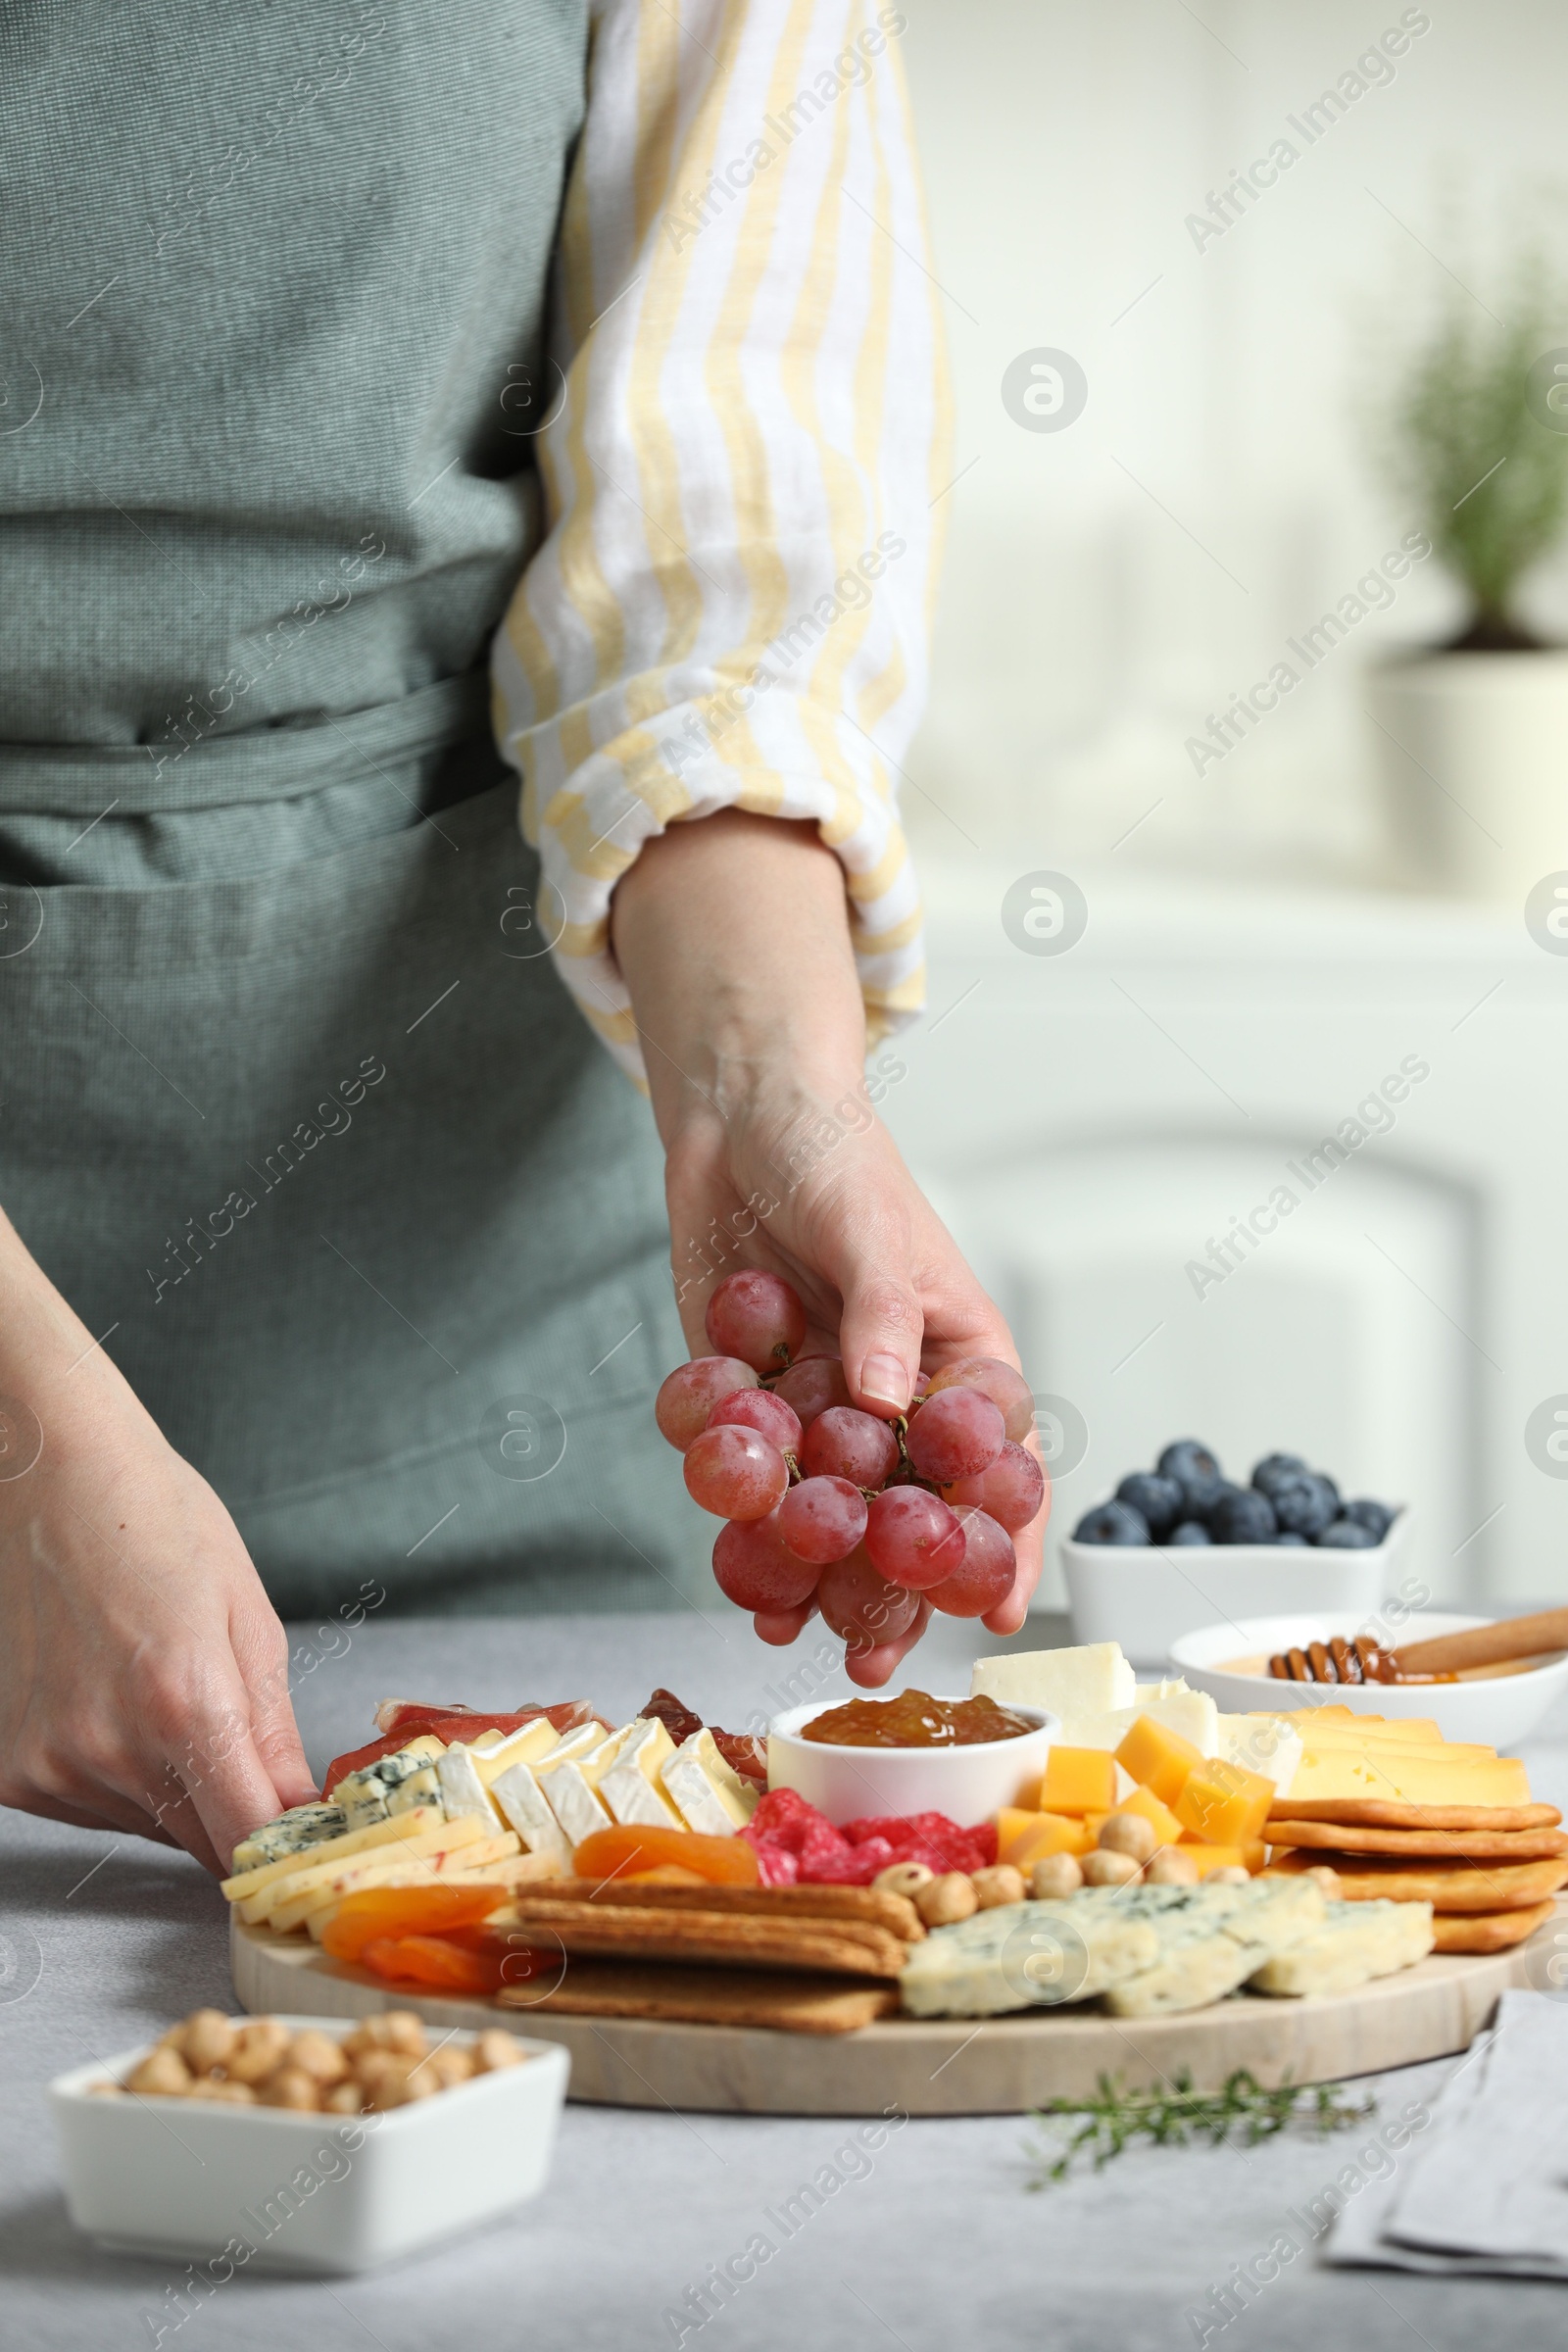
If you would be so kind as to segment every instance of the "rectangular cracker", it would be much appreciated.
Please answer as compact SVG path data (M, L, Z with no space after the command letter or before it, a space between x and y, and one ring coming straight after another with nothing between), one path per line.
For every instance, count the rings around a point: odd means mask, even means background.
M908 1947L881 1927L863 1921L786 1920L740 1913L695 1912L627 1905L612 1906L522 1895L512 1908L514 1936L537 1936L546 1949L559 1946L569 1954L841 1973L896 1978L905 1966Z
M1430 1901L1439 1913L1490 1913L1538 1904L1568 1882L1568 1858L1472 1865L1382 1856L1321 1856L1315 1853L1294 1853L1271 1863L1265 1876L1301 1871L1324 1859L1338 1873L1343 1900L1357 1901L1383 1899Z
M1557 1828L1563 1819L1559 1808L1544 1803L1492 1807L1418 1805L1377 1798L1307 1799L1296 1800L1281 1794L1270 1807L1269 1827L1277 1820L1323 1822L1373 1829L1423 1830L1533 1831Z
M927 1932L910 1899L884 1889L843 1886L783 1887L659 1885L563 1878L550 1886L550 1896L601 1905L760 1915L787 1920L805 1918L861 1922L878 1926L906 1940L916 1940Z
M887 1984L850 1984L833 1977L703 1967L654 1967L573 1958L562 1983L541 1994L526 1986L504 1988L495 1996L499 2006L515 2011L684 2022L815 2034L840 2034L858 2030L898 2010L897 1988Z
M1422 1826L1407 1829L1369 1827L1294 1817L1279 1819L1271 1817L1265 1828L1270 1846L1334 1850L1348 1853L1511 1860L1550 1859L1568 1853L1568 1833L1550 1827L1516 1831L1489 1828L1453 1830Z
M1555 1914L1556 1904L1550 1900L1502 1912L1442 1915L1434 1917L1435 1950L1441 1953L1489 1953L1524 1942Z

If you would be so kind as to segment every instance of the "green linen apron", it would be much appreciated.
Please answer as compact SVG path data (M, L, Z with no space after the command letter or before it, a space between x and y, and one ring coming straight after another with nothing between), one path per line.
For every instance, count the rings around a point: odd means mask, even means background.
M530 434L544 411L541 322L565 170L584 105L586 0L517 0L456 11L438 1L7 0L0 38L0 1199L31 1250L183 1454L216 1486L284 1613L328 1612L383 1588L390 1606L467 1610L660 1606L706 1582L705 1546L650 1410L658 1376L679 1353L652 1122L568 1004L532 914L537 869L487 725L486 647L540 529Z

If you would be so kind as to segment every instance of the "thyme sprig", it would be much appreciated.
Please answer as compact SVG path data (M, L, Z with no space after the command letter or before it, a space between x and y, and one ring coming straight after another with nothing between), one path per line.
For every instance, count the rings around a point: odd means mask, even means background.
M1138 2140L1156 2145L1187 2145L1198 2139L1218 2146L1236 2136L1248 2147L1298 2124L1320 2136L1355 2126L1375 2110L1375 2101L1354 2102L1339 2084L1261 2086L1249 2070L1239 2068L1216 2093L1195 2091L1189 2070L1179 2071L1166 2090L1130 2091L1118 2077L1100 2074L1096 2095L1080 2099L1057 2098L1034 2113L1033 2122L1048 2127L1080 2118L1063 2145L1025 2143L1036 2170L1026 2185L1038 2191L1068 2179L1079 2158L1090 2159L1096 2172Z

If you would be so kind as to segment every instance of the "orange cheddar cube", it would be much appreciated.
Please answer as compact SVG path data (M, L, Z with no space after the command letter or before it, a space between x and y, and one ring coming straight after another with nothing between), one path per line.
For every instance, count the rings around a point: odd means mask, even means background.
M1036 1801L1038 1809L1058 1814L1082 1815L1095 1810L1108 1810L1114 1807L1116 1788L1115 1760L1108 1750L1053 1746L1048 1755L1047 1765Z
M1190 1771L1171 1808L1183 1828L1203 1843L1245 1845L1260 1838L1276 1790L1270 1780L1219 1759L1204 1759Z
M1190 1774L1205 1761L1196 1745L1150 1715L1142 1715L1133 1723L1116 1750L1115 1757L1135 1782L1148 1788L1167 1806L1174 1806Z
M1147 1785L1140 1785L1112 1809L1117 1812L1139 1814L1152 1825L1158 1845L1174 1845L1184 1835L1183 1825L1165 1803Z
M1094 1841L1081 1818L1059 1814L1009 1807L998 1811L998 1863L1009 1863L1023 1871L1055 1853L1083 1854L1091 1850Z
M1228 1867L1243 1867L1251 1875L1258 1875L1263 1869L1266 1851L1265 1843L1260 1839L1242 1844L1208 1844L1185 1838L1178 1849L1194 1861L1200 1880L1211 1871Z

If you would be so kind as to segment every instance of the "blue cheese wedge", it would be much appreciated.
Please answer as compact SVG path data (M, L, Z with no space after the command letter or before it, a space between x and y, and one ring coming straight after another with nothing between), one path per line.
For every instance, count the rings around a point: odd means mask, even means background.
M1105 2006L1114 2016L1153 2016L1201 2008L1225 1996L1252 1978L1270 1956L1323 1927L1324 1907L1320 1886L1304 1877L1294 1880L1252 1880L1248 1886L1126 1889L1130 1903L1156 1894L1177 1898L1162 1905L1156 1920L1160 1953L1152 1965L1106 1990ZM1309 1889L1303 1899L1280 1903L1275 1889L1294 1883Z
M329 1801L315 1801L292 1808L256 1831L233 1849L232 1872L236 1875L300 1852L344 1833L349 1825L342 1805Z
M935 1930L912 1948L899 1983L905 2012L917 2017L979 2017L1089 1999L1156 1962L1160 1940L1153 1920L1128 1905L1125 1889L1091 1889L1059 1901L1034 1901L987 1909L962 1922Z
M674 1756L675 1746L666 1726L655 1717L635 1720L626 1730L608 1768L599 1776L598 1794L615 1823L679 1829L684 1826L678 1811L662 1788L660 1777L663 1764Z
M444 1743L432 1735L425 1735L344 1779L329 1794L344 1810L348 1829L355 1830L390 1817L392 1794L443 1753Z
M1431 1904L1380 1899L1361 1902L1328 1902L1324 1924L1270 1956L1248 1981L1250 1990L1277 1996L1321 1996L1346 1992L1368 1981L1418 1963L1432 1948L1435 1936Z
M665 1757L661 1767L662 1783L687 1828L702 1835L730 1836L746 1825L762 1792L736 1773L718 1750L710 1730L703 1728Z

